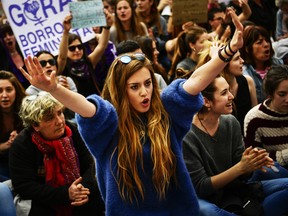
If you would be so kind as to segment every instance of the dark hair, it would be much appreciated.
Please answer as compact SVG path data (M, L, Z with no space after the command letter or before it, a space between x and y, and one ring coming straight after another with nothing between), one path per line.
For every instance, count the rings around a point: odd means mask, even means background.
M86 61L87 57L87 53L86 48L83 43L81 37L78 35L73 33L69 33L68 40L68 47L73 41L78 40L80 41L81 45L83 45L83 54L82 59L83 57Z
M214 99L214 94L216 90L215 81L216 79L222 77L219 75L217 75L213 81L203 90L202 89L201 93L203 96L204 97L210 101L213 101ZM203 105L200 111L198 112L203 113L207 111L207 108Z
M145 55L151 62L155 72L161 75L164 79L167 84L168 82L168 77L166 71L162 65L160 64L154 64L153 62L154 56L153 51L154 53L153 46L153 40L151 37L147 36L137 36L135 39L138 43L139 44L142 51Z
M224 11L220 8L214 7L210 9L208 13L208 21L212 21L214 18L215 13L223 13L221 12L225 13L225 11Z
M8 80L12 84L15 89L16 93L13 109L14 113L16 114L15 117L16 118L14 124L15 128L19 133L19 130L23 128L22 121L18 114L18 113L20 109L23 98L26 96L25 91L23 87L19 81L13 73L7 71L1 70L0 71L0 80ZM0 135L3 131L3 128L5 128L5 124L4 126L2 115L0 115Z
M256 65L254 58L253 51L253 44L258 40L260 36L264 37L265 41L269 43L270 45L270 57L268 61L267 59L266 65L267 67L272 65L272 58L274 54L274 52L272 46L272 45L268 31L264 28L260 26L250 25L245 28L243 34L243 39L244 43L242 49L241 47L240 52L241 56L245 62L245 64L249 64L255 67Z
M134 40L132 40L128 39L130 40L125 40L120 42L116 47L116 51L118 56L122 54L136 51L137 49L141 49L139 44Z
M271 97L272 98L276 90L281 82L285 80L288 80L288 65L279 65L275 66L272 66L270 70L267 73L263 81L263 88L266 95Z
M6 34L13 35L14 35L14 34L11 27L9 23L6 23L2 25L1 28L1 33L2 37L5 37Z
M35 56L35 57L39 58L38 57L43 54L48 54L49 55L55 60L56 64L56 66L55 64L56 68L58 68L58 64L57 60L54 55L50 52L46 50L40 50L42 51L38 51Z

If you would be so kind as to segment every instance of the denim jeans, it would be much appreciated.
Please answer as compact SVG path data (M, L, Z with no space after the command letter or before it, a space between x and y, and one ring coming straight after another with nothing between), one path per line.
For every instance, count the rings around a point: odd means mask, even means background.
M12 194L9 188L6 184L2 183L0 183L0 215L11 216L16 216L16 212L15 208Z
M261 181L263 188L264 195L265 197L262 203L262 204L264 211L264 215L267 216L281 216L286 213L287 215L288 211L288 178L278 178L280 179L276 179ZM200 213L201 216L230 216L235 215L220 208L216 205L205 200L201 199L199 199Z

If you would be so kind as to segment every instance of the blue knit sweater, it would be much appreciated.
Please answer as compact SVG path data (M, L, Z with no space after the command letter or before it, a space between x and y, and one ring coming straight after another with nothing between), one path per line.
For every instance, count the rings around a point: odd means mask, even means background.
M150 155L151 149L149 138L143 146L143 161L145 171L139 170L139 174L144 185L145 191L145 198L138 203L130 203L121 199L115 179L117 171L117 152L111 157L118 143L118 137L117 133L118 121L116 110L109 102L104 100L96 95L92 95L87 98L97 105L97 113L91 118L83 118L78 115L76 117L81 135L89 149L96 159L97 169L97 178L100 190L106 206L106 215L111 216L137 216L147 215L168 216L188 216L199 215L199 208L197 198L188 173L183 159L182 150L182 140L184 136L190 128L193 115L202 107L203 99L201 94L194 96L188 94L182 87L184 80L176 80L163 90L161 97L163 103L166 110L169 114L172 122L170 135L171 139L171 147L177 159L177 166L176 170L177 182L177 187L172 179L168 191L164 200L159 200L157 193L152 182L152 170L153 165Z

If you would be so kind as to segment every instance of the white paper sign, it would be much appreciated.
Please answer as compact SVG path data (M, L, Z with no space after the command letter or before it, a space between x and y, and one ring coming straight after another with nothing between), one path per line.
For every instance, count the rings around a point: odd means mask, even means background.
M69 5L70 11L73 17L72 22L72 28L96 27L99 26L106 26L106 21L105 16L103 10L103 5L102 0L95 0L93 1L89 1L73 2L69 3Z
M9 23L10 24L24 57L30 55L34 56L38 51L45 50L50 51L53 55L57 55L63 31L63 27L62 23L66 15L69 15L69 4L72 0L8 0L2 0L2 4ZM82 28L80 29L72 29L71 32L79 35L84 43L96 36L95 35L91 28Z

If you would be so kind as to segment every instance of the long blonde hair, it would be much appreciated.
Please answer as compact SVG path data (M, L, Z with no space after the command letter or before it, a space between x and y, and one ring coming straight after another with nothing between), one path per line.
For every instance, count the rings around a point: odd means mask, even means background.
M110 68L102 94L103 98L111 102L114 106L118 114L119 141L117 146L118 156L117 162L118 166L117 179L119 192L122 198L131 202L135 201L138 202L137 195L138 193L144 201L145 188L139 174L138 167L144 170L143 161L143 157L141 139L146 138L140 131L146 131L151 143L151 157L153 164L153 169L152 180L160 199L164 198L172 177L175 178L176 164L176 158L171 149L170 142L170 126L169 117L163 106L152 66L148 59L140 60L134 59L132 54L130 54L132 61L127 64L120 62L119 57L115 59ZM138 113L131 107L126 90L127 81L132 75L143 67L149 69L151 75L153 86L153 90L150 110L145 114L147 118L147 124L142 122Z

